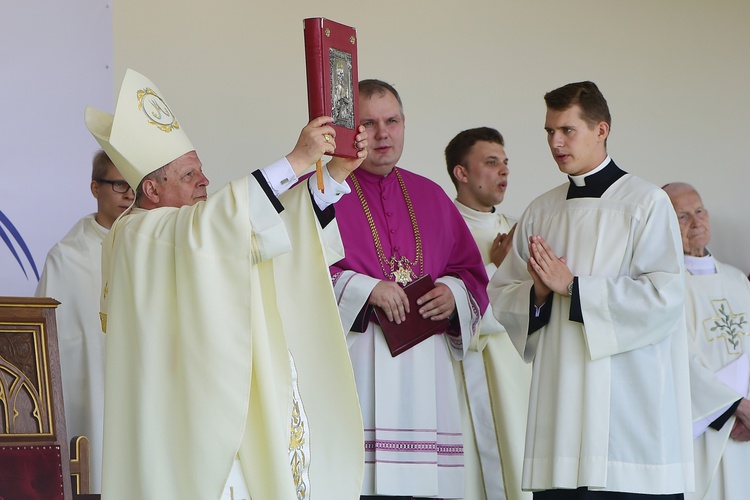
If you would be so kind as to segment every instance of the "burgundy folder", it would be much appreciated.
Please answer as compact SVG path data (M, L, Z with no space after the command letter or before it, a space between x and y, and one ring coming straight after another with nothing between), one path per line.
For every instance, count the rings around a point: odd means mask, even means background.
M435 334L444 332L448 327L450 323L448 319L437 321L430 319L425 319L418 313L419 307L415 301L434 288L433 278L428 274L407 285L404 289L409 300L410 311L406 316L406 320L399 324L389 321L384 311L378 307L374 307L377 318L381 327L387 343L393 358Z

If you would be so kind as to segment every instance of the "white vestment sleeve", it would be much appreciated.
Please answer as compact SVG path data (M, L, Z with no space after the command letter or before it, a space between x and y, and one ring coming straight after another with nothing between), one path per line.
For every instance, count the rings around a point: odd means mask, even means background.
M514 236L512 248L501 265L491 279L488 289L490 304L494 318L499 321L502 310L502 325L507 331L514 346L526 363L530 363L534 358L539 338L540 330L531 335L528 334L529 322L530 294L533 283L526 267L526 263L518 250L518 245L523 245L528 239L529 234L524 234L523 228L517 227Z
M444 276L437 279L435 283L442 283L449 287L454 297L460 328L460 337L453 337L446 334L444 336L454 359L460 361L468 350L475 332L477 331L477 326L481 318L472 313L479 310L473 298L466 288L464 283L460 279L450 276Z
M291 188L298 179L293 169L286 158L284 157L269 165L260 169L261 174L262 174L275 196L279 196Z
M482 319L479 330L471 342L469 349L475 351L482 352L486 346L490 335L496 335L501 332L505 332L505 328L496 320L491 311L491 305L488 305L488 309ZM485 265L488 277L491 278L497 269L497 266L490 262Z
M346 270L341 273L334 282L334 290L339 308L344 331L349 333L361 309L367 304L371 292L380 280L369 276L352 271Z
M664 192L654 191L649 211L640 212L647 220L632 236L632 259L624 264L618 276L578 276L578 286L584 321L583 330L591 359L598 359L633 350L656 343L671 335L674 330L675 319L684 316L684 296L683 259L676 252L682 248L677 220L669 199Z
M345 257L345 251L337 220L333 219L322 231L325 245L323 246L326 262L329 266L334 264Z
M317 187L317 180L315 175L308 177L308 185L316 204L321 210L325 210L329 206L340 200L343 195L351 192L351 189L346 182L340 183L333 179L330 174L326 165L322 168L324 185L324 191L320 191Z
M690 356L690 380L693 421L697 421L722 409L726 409L743 396L720 380L714 371L710 368L697 348L692 336L688 336Z
M251 175L246 177L246 181L249 192L249 207L248 216L253 230L252 235L253 261L256 263L291 251L291 247L285 226L280 215L274 209L269 210L272 204L256 179ZM233 181L232 185L242 181Z

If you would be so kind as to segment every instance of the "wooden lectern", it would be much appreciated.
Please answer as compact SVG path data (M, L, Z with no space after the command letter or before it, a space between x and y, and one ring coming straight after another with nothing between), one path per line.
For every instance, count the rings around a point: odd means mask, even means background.
M55 309L60 302L50 298L12 297L0 297L0 498L11 499L69 500L73 498L70 477L70 459L65 423L60 365L55 318Z

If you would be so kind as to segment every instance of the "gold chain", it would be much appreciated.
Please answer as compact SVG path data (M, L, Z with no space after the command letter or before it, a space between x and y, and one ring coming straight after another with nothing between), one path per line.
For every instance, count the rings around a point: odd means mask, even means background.
M414 262L409 261L403 254L399 259L394 254L389 260L385 256L376 226L368 205L356 176L352 173L350 177L358 196L371 230L374 243L382 271L385 277L393 280L404 286L416 278L422 276L424 272L423 253L421 237L413 207L403 179L398 169L394 167L393 171L397 178L405 200L412 225L416 249ZM419 264L419 276L412 270ZM386 269L386 264L390 270Z

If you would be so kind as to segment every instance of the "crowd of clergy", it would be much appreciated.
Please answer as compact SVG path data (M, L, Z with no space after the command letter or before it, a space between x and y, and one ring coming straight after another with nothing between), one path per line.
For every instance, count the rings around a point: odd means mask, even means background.
M591 499L624 500L745 500L750 490L750 282L745 273L716 259L711 252L709 214L696 187L678 181L659 187L617 165L607 152L611 121L607 100L593 82L570 83L545 94L544 128L552 157L563 175L560 185L534 199L517 219L499 210L508 187L509 163L502 134L491 127L462 130L445 147L446 170L457 192L452 200L436 182L398 165L405 144L405 106L396 88L381 80L362 80L357 88L360 124L354 132L353 155L333 156L342 141L334 118L320 116L303 127L290 153L264 168L248 165L247 175L209 194L201 159L160 89L142 74L127 70L113 115L87 107L85 123L101 148L94 156L90 184L97 211L82 218L49 252L36 294L60 300L57 316L66 424L69 435L86 435L91 443L91 488L107 499L285 500L408 499L526 500ZM383 332L391 327L413 340L401 352ZM411 291L428 275L430 286L416 294Z

